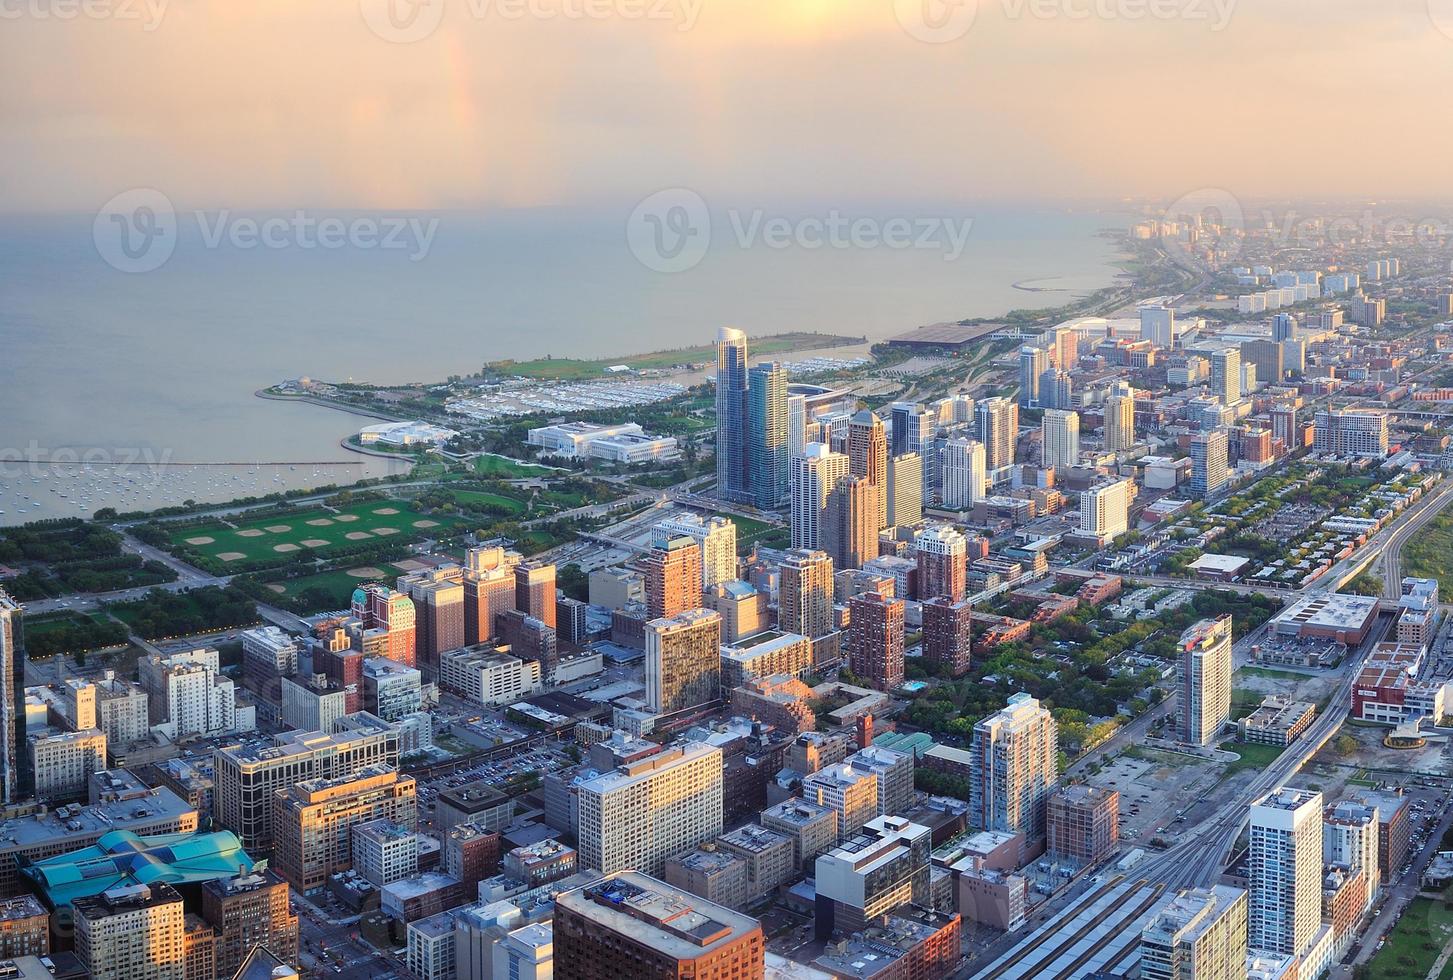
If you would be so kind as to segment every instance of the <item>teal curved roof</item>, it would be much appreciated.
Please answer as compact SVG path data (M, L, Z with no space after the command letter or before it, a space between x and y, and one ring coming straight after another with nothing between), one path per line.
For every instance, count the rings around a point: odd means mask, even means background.
M119 886L156 883L183 884L235 877L253 870L255 864L232 832L166 834L143 837L125 829L105 833L93 846L22 866L22 872L35 883L53 908L69 904L78 898L89 897Z

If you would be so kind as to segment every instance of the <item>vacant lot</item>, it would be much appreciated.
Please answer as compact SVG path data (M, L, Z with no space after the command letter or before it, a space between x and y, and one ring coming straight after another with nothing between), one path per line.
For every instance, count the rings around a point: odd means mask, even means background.
M362 501L337 510L319 508L281 514L275 511L250 520L243 514L229 525L215 522L174 531L171 540L178 547L227 564L245 565L249 562L309 552L326 556L330 549L361 544L402 543L422 537L447 534L460 524L457 519L446 515L420 513L411 502L401 500Z
M1445 514L1434 519L1420 530L1406 545L1403 552L1404 572L1408 576L1438 578L1443 588L1453 588L1453 515Z

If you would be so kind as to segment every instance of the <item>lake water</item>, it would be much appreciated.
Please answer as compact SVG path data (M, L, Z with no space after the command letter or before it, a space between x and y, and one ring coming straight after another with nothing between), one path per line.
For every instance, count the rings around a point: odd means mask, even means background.
M880 339L928 322L1000 314L1015 307L1059 305L1114 281L1116 251L1100 230L1128 226L1127 215L1009 208L962 208L944 213L973 220L960 255L946 261L946 249L819 248L740 241L727 214L714 215L710 248L693 268L668 274L646 268L628 246L622 212L546 210L418 216L436 222L428 250L350 247L247 247L246 235L208 244L208 232L236 227L237 215L179 213L174 253L154 272L126 274L107 264L95 246L92 215L0 217L0 511L0 523L90 511L103 506L145 507L338 482L388 472L395 464L350 453L337 444L368 421L317 407L258 400L253 391L298 376L383 382L429 381L474 371L485 361L543 355L606 357L707 342L721 324L737 325L753 336L807 329ZM1027 279L1059 291L1028 292L1013 287ZM379 216L334 214L346 224Z

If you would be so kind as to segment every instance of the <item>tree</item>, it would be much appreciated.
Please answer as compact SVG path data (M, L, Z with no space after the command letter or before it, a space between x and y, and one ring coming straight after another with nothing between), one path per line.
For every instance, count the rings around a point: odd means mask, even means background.
M1334 748L1341 756L1346 757L1350 756L1357 751L1358 745L1356 739L1349 735L1343 734L1334 741Z

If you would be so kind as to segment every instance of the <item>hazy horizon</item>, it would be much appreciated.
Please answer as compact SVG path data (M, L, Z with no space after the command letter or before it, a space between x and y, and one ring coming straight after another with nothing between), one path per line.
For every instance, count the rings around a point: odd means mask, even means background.
M1028 203L1061 206L1168 201L1202 188L1223 189L1242 200L1321 199L1356 203L1444 199L1453 140L1442 109L1453 83L1453 0L1324 0L1311 8L1291 0L668 0L329 0L305 7L274 0L95 0L103 16L58 19L67 0L15 0L1 9L0 56L13 83L0 91L1 212L91 212L130 188L158 188L181 208L439 210L545 207L621 207L665 188L688 187L711 202L733 207L817 201L862 202Z

